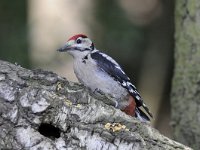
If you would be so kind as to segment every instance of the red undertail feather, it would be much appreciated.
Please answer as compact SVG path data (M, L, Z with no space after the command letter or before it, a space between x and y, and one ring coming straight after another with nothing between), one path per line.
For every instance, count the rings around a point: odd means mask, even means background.
M135 110L136 104L135 99L131 96L129 96L129 105L125 107L122 111L131 116L135 116Z

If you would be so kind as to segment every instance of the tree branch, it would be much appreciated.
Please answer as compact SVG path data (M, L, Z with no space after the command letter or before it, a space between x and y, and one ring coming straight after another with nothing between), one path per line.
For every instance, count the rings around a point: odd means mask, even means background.
M4 61L0 61L0 145L0 149L70 149L150 149L191 149L170 139L162 135L156 130L146 123L142 123L132 117L128 116L119 110L110 105L105 104L104 102L112 103L112 100L102 95L97 95L91 94L86 88L79 84L70 82L54 73L46 71L38 70L31 71L10 63Z

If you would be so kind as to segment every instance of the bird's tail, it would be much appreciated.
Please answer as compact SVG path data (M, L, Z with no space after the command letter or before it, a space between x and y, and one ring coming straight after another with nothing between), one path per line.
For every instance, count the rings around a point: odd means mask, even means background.
M147 114L144 113L140 108L136 107L135 110L135 117L139 119L139 120L143 122L150 121L150 119ZM150 115L151 117L153 116L151 115ZM146 110L146 109L145 108L145 110ZM151 113L150 112L150 114L151 114Z
M148 114L152 119L153 117L153 116L149 109L143 101L142 106L144 109Z

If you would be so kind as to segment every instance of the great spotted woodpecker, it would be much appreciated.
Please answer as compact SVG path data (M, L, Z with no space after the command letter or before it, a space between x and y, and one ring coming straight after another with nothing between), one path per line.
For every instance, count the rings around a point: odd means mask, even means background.
M74 71L79 81L87 87L94 91L98 90L104 93L112 96L116 101L116 107L123 111L127 114L135 117L142 121L148 121L150 120L149 116L152 117L152 115L147 107L143 101L135 86L131 82L129 78L125 73L117 62L109 56L102 52L96 49L92 41L85 35L81 34L76 35L71 37L62 48L58 49L58 51L63 52L67 52L74 57ZM148 115L141 110L140 107L143 107L148 114Z

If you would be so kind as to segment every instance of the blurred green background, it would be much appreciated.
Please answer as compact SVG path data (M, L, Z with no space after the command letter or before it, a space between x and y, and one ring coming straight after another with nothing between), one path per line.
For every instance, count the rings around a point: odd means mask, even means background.
M0 3L0 54L0 59L7 60L7 61L16 62L23 65L24 66L29 68L30 64L28 53L27 24L27 1L21 1L1 0Z
M79 0L65 0L55 1L45 0L41 1L37 0L31 0L27 1L23 0L18 1L2 0L0 3L0 59L19 64L24 67L29 68L40 68L53 71L73 81L77 81L73 73L72 66L72 60L70 56L58 53L55 50L63 45L72 34L82 33L86 34L94 41L96 48L101 50L110 55L119 62L133 82L138 88L145 101L152 111L155 117L152 123L160 132L170 137L171 136L170 117L170 103L169 96L171 85L173 66L173 57L174 41L173 37L174 31L174 0L135 0L131 1L125 0L95 0L97 1L87 0L83 1Z

